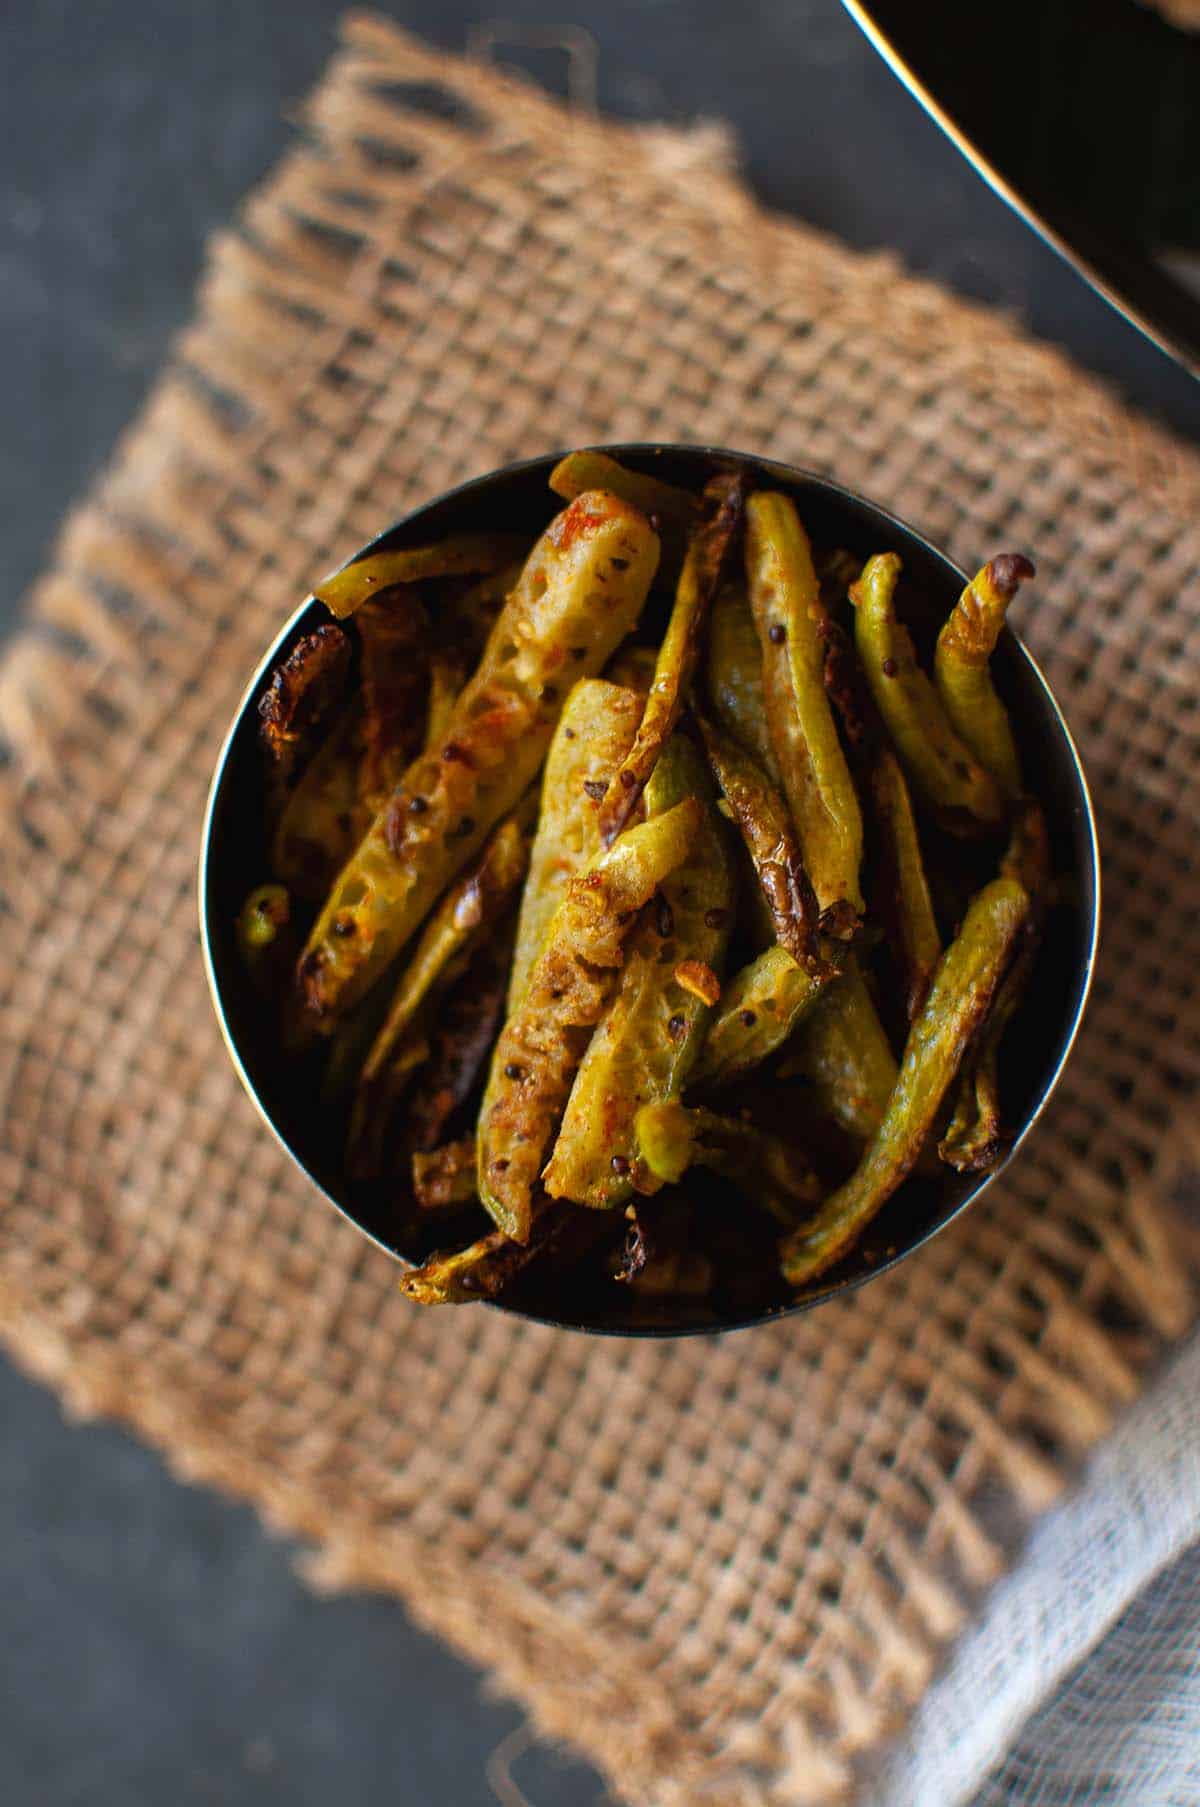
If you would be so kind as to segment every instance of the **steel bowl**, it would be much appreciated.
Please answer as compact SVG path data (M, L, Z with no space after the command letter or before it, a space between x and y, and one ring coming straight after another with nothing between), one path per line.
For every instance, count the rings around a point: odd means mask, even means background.
M1033 982L1005 1040L1002 1061L1005 1105L1013 1136L1001 1166L986 1175L914 1175L892 1199L840 1265L801 1293L792 1293L765 1268L759 1284L733 1289L734 1302L646 1301L622 1286L537 1274L537 1265L493 1307L564 1328L606 1334L676 1335L727 1330L806 1310L893 1267L963 1212L1018 1154L1055 1088L1076 1037L1092 980L1099 925L1099 861L1093 810L1079 755L1050 686L1018 636L1006 628L992 663L997 686L1010 711L1023 760L1046 807L1059 882ZM284 623L252 675L219 754L204 821L199 868L200 937L215 1009L233 1064L266 1123L326 1201L380 1248L400 1261L420 1260L432 1244L429 1233L412 1232L394 1188L354 1185L341 1162L342 1128L319 1103L317 1076L281 1058L271 1026L243 973L235 942L235 920L247 889L266 877L262 822L262 776L257 739L257 703L276 665L297 639L328 617L311 596ZM753 484L781 489L792 495L817 546L848 546L856 555L895 549L904 561L901 607L927 646L966 582L965 574L915 530L876 504L815 473L714 447L635 444L603 448L629 464L698 491L716 461L741 463ZM470 530L507 529L537 535L560 505L546 485L558 453L513 465L466 483L407 515L354 556ZM747 1270L763 1259L760 1245L746 1254Z

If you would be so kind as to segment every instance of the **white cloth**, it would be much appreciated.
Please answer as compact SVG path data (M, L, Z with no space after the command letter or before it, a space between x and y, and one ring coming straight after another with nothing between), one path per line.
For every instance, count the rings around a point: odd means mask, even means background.
M995 1590L976 1624L954 1651L869 1796L870 1807L1097 1807L1200 1807L1200 1336L1180 1351L1094 1458L1079 1488L1040 1524L1013 1571Z

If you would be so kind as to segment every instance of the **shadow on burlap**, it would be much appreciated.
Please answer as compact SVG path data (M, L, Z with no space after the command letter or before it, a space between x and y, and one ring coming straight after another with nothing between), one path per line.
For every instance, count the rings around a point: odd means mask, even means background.
M306 114L310 132L214 246L197 317L105 480L71 520L0 680L4 735L0 1325L16 1358L59 1388L75 1410L117 1415L162 1447L176 1470L251 1498L272 1523L312 1541L314 1580L389 1588L525 1703L539 1728L580 1746L631 1802L837 1802L904 1719L976 1599L1195 1311L1193 1253L1167 1202L1194 1155L1195 968L1200 461L1003 320L754 207L735 179L721 131L634 131L568 115L533 90L423 48L392 28L358 19ZM324 1206L271 1142L228 1067L205 992L197 945L193 870L206 785L223 731L262 645L319 573L425 496L520 454L639 436L721 442L826 470L904 514L969 566L1002 545L1036 550L1041 577L1019 623L1062 696L1092 774L1106 855L1106 935L1091 1018L1053 1109L1009 1179L912 1261L839 1306L726 1340L623 1344L554 1333L484 1310L423 1314L397 1297L391 1266Z

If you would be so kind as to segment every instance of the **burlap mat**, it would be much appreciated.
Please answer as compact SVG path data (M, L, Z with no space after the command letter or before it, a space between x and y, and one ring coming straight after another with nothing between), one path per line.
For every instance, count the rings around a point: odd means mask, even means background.
M635 132L571 116L531 89L424 49L392 28L358 19L306 115L311 131L214 247L198 316L102 485L71 521L3 677L3 1010L0 1313L10 1350L80 1411L117 1415L162 1446L176 1470L251 1498L272 1523L315 1541L314 1578L390 1588L528 1705L538 1728L573 1740L636 1803L839 1801L910 1708L977 1595L1194 1312L1193 1264L1165 1200L1183 1170L1196 1071L1195 967L1200 461L997 317L755 208L725 167L722 135ZM1009 1181L897 1273L808 1318L715 1341L613 1343L530 1328L483 1308L425 1314L398 1299L392 1271L292 1171L241 1094L215 1030L198 958L193 874L202 804L219 739L260 648L316 575L422 497L519 454L608 438L660 436L722 442L826 469L904 513L968 564L999 545L1035 549L1041 578L1021 623L1068 706L1097 794L1108 862L1105 956L1088 1028L1051 1115Z

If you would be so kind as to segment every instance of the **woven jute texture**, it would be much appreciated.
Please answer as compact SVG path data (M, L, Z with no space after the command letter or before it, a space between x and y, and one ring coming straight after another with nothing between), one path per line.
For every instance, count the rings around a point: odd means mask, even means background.
M115 1414L163 1447L176 1470L252 1499L272 1523L311 1541L314 1580L391 1588L526 1704L538 1728L581 1745L630 1802L799 1804L845 1800L927 1683L941 1648L1194 1310L1195 1249L1169 1205L1194 1155L1197 748L1200 461L1002 320L754 207L732 175L722 134L626 130L567 113L536 91L358 18L305 117L309 133L214 246L196 320L98 490L70 522L0 684L4 724L0 1320L16 1359L57 1385L75 1411ZM1011 1176L926 1250L840 1306L726 1339L614 1343L556 1333L481 1308L426 1314L400 1301L390 1264L327 1209L281 1154L240 1092L217 1034L198 958L194 887L199 817L219 740L261 647L319 573L420 499L519 454L642 436L725 443L828 470L909 517L966 564L1010 544L1036 551L1041 577L1021 621L1076 726L1097 797L1107 857L1106 949L1088 1026L1051 1113Z

